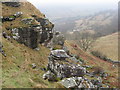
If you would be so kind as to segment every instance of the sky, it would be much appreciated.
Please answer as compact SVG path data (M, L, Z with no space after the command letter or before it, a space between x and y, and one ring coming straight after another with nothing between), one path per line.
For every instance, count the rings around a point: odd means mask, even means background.
M43 13L49 18L51 19L55 18L70 17L82 16L97 12L111 9L117 9L118 5L118 1L120 0L27 0L33 4Z
M29 1L36 4L41 4L45 5L50 4L54 4L59 3L57 4L64 3L68 4L69 2L69 4L72 3L104 3L108 4L106 3L111 4L109 3L114 4L116 3L120 0L27 0Z

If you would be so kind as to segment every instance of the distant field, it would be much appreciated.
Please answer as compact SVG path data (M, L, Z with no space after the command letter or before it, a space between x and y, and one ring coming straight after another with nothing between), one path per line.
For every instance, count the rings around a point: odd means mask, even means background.
M109 35L99 38L94 44L92 49L90 49L95 51L96 51L96 50L100 52L104 55L105 55L109 58L114 60L118 60L118 33L114 33L114 34Z

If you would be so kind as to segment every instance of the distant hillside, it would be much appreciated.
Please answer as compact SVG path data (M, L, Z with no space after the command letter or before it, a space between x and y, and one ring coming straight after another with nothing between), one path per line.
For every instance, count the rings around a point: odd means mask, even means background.
M75 21L76 24L75 25L74 29L77 30L93 30L97 32L102 35L107 35L118 31L118 18L117 11L111 10L107 10L109 11L100 12L96 14L93 16L89 16L85 18Z
M75 17L64 19L65 18L61 19L58 19L53 22L56 24L55 29L61 31L65 32L70 31L77 30L81 31L79 30L93 30L99 33L99 35L107 35L118 31L118 27L117 25L118 19L117 14L117 10L107 10L109 11L104 11L97 13L94 15L87 16L83 17ZM63 22L60 22L61 21Z
M72 31L74 29L75 25L75 21L79 19L80 18L81 18L79 15L78 17L74 17L66 18L56 19L52 21L56 24L55 26L55 30L63 32Z

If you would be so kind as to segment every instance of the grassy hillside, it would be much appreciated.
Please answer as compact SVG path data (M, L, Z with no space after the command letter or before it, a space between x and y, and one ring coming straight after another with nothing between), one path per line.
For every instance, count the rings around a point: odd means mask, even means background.
M43 80L42 76L45 72L40 69L41 68L45 68L48 63L48 56L50 52L51 51L47 48L41 45L39 45L40 49L39 51L34 50L29 48L22 44L20 44L14 40L8 40L2 37L3 50L4 50L7 56L8 57L5 57L0 54L0 57L2 57L2 87L7 88L32 88L30 87L39 88L54 88L58 87L60 88L64 86L62 86L56 82L48 82L47 80ZM112 67L113 64L106 62L93 56L88 54L83 51L78 47L74 47L75 42L73 41L66 41L65 45L66 45L72 54L74 54L79 55L82 60L84 60L86 65L89 65L95 67L102 67L109 75L110 76L106 78L108 79L103 80L104 83L106 83L112 87L118 87L118 81L117 83L118 77L118 67ZM5 28L23 27L26 25L22 23L21 24L21 19L28 18L32 18L31 15L34 14L40 17L44 17L45 16L31 4L27 2L22 2L20 8L17 8L9 7L5 5L3 5L2 10L3 10L2 13L3 16L8 16L13 14L17 12L23 12L23 15L20 17L11 22L4 22L2 26L2 29L0 29L0 33L3 29L4 30L7 32L10 32ZM34 70L31 65L32 64L35 63L37 67ZM34 22L34 24L37 24L37 22ZM111 71L112 69L112 73Z
M28 2L21 2L21 6L16 8L14 7L9 7L4 4L2 4L2 16L10 16L16 13L17 12L21 12L24 14L20 17L15 19L14 21L10 22L5 22L3 25L3 30L5 30L5 27L10 28L21 27L28 26L20 21L23 19L29 18L33 18L32 17L31 15L35 14L36 15L40 18L44 17L44 14L43 14L30 3ZM33 24L38 24L38 22L34 21Z
M38 51L31 49L21 44L20 44L14 40L8 40L2 37L2 39L1 41L3 45L3 49L5 52L7 56L7 57L2 56L2 54L0 54L0 57L2 57L2 87L7 88L29 88L33 87L44 88L52 88L59 87L59 84L51 82L46 81L48 80L43 80L42 76L45 72L40 69L46 67L48 60L48 56L50 52L50 50L49 49L45 47L40 45L40 50ZM26 26L25 24L21 23L21 20L25 18L33 18L30 16L34 14L37 15L39 17L44 17L44 14L43 14L32 5L31 3L27 2L22 2L20 7L10 7L3 4L2 7L2 15L5 16L9 16L14 14L17 12L23 12L23 15L18 18L17 18L13 21L8 22L4 22L2 26L2 29L0 29L0 33L3 30L9 33L9 30L5 29L7 28L22 27ZM37 66L37 68L36 69L32 69L31 63L32 65L34 62ZM38 24L39 23L35 21L34 24Z
M3 79L2 83L2 87L11 88L28 88L32 87L39 88L52 88L59 87L59 84L55 82L56 83L50 82L46 81L48 80L43 80L42 76L45 72L40 69L46 67L48 59L49 49L43 46L40 46L40 51L36 51L29 48L23 45L19 44L15 41L12 43L7 40L6 41L3 37L3 43L5 52L7 55L7 57L2 56L2 79ZM37 67L36 69L32 69L31 64L34 63L38 66Z
M100 52L104 55L105 55L109 58L114 60L118 60L118 33L115 33L110 35L104 36L102 37L97 40L94 44L92 49L91 50L95 51L99 51Z

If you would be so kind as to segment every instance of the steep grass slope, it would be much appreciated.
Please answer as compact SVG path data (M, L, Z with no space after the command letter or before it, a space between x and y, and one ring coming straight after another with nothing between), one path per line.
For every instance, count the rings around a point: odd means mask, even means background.
M48 59L48 56L50 51L49 49L45 47L40 45L40 50L38 51L31 49L21 44L20 44L14 40L8 40L2 37L3 50L4 50L7 56L8 57L5 57L0 54L0 57L2 57L2 87L5 88L29 88L33 87L46 88L54 88L57 86L59 86L59 84L47 81L42 79L42 75L45 73L39 68L43 68L46 67ZM22 2L22 3L20 7L10 7L3 4L2 7L2 15L5 16L9 16L14 14L17 12L23 12L23 15L20 17L15 19L14 21L4 22L2 26L2 29L0 29L0 33L3 30L9 33L11 31L7 30L7 28L22 27L26 26L25 24L21 23L21 20L25 18L33 18L30 16L34 14L37 15L39 17L44 17L44 15L31 4L28 2ZM37 68L36 69L32 69L31 64L33 64L34 62L37 66ZM34 22L34 24L38 24L38 22Z
M92 50L98 51L102 53L104 55L105 55L109 58L114 60L118 60L118 33L113 33L113 34L102 37L97 40L94 44Z

